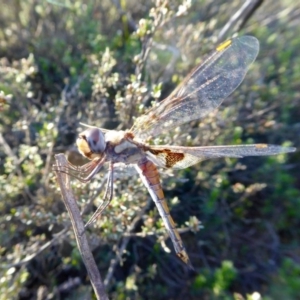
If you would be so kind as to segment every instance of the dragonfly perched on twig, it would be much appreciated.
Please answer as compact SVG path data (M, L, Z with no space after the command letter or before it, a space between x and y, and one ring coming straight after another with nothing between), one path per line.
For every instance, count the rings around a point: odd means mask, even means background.
M149 137L154 137L166 130L170 130L187 122L201 118L216 109L228 95L232 93L240 84L244 78L249 67L255 59L259 50L259 42L254 36L242 36L227 41L221 44L210 54L206 60L189 73L183 82L165 99L143 116L137 118L131 130L121 131L109 130L95 127L91 127L79 134L77 141L77 146L81 154L92 161L82 166L75 166L70 163L65 169L60 171L65 172L85 183L89 182L100 170L105 163L109 161L109 170L107 184L102 205L98 208L86 225L91 224L102 212L112 199L113 189L114 165L118 163L134 166L156 205L164 224L167 229L174 246L176 253L180 259L190 267L192 267L186 250L172 218L164 196L157 167L180 169L185 168L207 159L221 157L227 157L238 158L248 156L256 156L273 155L295 151L295 148L264 144L190 147L166 145L150 145L145 142Z

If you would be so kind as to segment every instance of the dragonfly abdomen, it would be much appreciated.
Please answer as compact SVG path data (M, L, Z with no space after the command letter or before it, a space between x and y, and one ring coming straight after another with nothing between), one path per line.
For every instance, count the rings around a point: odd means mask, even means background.
M189 258L177 229L174 221L170 214L170 210L169 209L166 201L164 195L161 185L159 175L157 168L154 163L145 158L137 164L136 168L144 184L147 188L157 208L165 226L167 229L173 244L176 253L179 258L186 264L191 268L192 268Z

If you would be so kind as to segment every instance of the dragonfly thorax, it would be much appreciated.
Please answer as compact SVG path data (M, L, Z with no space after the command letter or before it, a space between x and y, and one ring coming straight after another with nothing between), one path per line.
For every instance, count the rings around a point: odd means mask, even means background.
M106 148L105 152L108 159L114 162L121 162L127 164L134 164L139 162L145 155L142 149L136 145L136 143L132 140L133 136L130 132L122 131L116 131L112 130L105 133Z

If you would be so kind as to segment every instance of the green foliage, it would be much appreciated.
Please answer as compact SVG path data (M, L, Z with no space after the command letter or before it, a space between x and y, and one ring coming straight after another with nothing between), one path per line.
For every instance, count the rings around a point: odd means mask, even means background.
M269 292L272 299L286 299L288 300L293 299L297 299L299 294L300 282L300 265L293 260L289 258L285 258L282 263L276 275L274 275L271 283Z
M237 271L231 261L223 261L220 267L215 270L213 274L211 274L207 270L203 270L200 274L195 277L192 287L194 293L201 292L205 291L208 296L216 299L218 298L222 299L226 298L230 295L227 294L229 288L237 276Z
M22 292L23 287L26 282L27 281L29 276L29 273L24 267L17 271L15 267L11 267L1 274L0 289L0 298L1 300L12 299L16 299L16 295L17 295Z

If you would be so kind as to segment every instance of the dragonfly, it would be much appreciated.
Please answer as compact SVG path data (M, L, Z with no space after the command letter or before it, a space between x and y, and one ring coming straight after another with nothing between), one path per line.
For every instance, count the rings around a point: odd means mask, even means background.
M91 161L81 166L76 166L69 163L62 171L69 174L84 183L90 182L102 168L105 163L109 162L109 170L107 174L107 183L102 203L97 209L86 225L87 226L95 221L112 200L113 194L114 169L117 164L130 165L134 167L148 191L157 208L170 237L177 255L188 267L193 268L182 240L177 230L165 198L160 179L158 168L183 169L207 159L226 157L237 158L248 156L262 156L293 152L295 148L276 145L264 144L230 145L189 147L170 145L152 145L148 141L167 130L171 130L187 122L201 118L218 108L224 99L230 95L242 82L250 66L256 58L259 51L259 42L254 36L241 36L226 41L218 46L205 60L189 73L183 81L168 97L152 108L145 114L137 118L130 130L110 130L92 126L80 133L76 141L79 152Z

